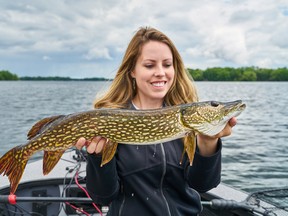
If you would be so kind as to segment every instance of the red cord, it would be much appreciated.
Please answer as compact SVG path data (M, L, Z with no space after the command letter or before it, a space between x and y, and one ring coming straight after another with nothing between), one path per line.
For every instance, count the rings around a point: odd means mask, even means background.
M88 198L91 198L86 189L79 184L78 179L78 171L77 169L75 177L75 181L78 187L83 190ZM12 194L8 195L8 202L13 205L17 204L16 203L16 196L15 194ZM68 202L65 203L67 204L73 208L74 209L81 212L82 213L88 216L89 216L89 213L88 213L81 209L76 207L76 206L73 205ZM101 216L103 216L103 215L101 211L95 203L92 203L92 204L96 210L100 213Z
M86 215L86 216L90 216L90 214L83 210L73 205L68 202L64 202L67 204L72 208L75 209L75 210L80 212Z
M77 169L75 177L75 181L78 187L83 190L88 198L91 198L86 189L79 184L78 179L78 171ZM100 213L101 216L103 216L102 212L101 211L95 203L92 203L92 204L96 210Z

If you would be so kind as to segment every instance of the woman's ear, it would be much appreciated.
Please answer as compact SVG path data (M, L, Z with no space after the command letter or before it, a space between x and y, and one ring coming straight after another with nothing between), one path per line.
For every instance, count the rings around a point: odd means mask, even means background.
M131 73L130 73L132 78L135 78L135 71L133 71L135 70L131 71Z

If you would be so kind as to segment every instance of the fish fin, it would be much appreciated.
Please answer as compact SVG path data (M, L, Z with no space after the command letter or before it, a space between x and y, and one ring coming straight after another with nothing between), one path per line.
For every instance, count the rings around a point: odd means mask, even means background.
M184 145L184 146L181 157L179 165L180 163L180 166L183 162L183 159L186 151L185 142L185 138L183 139Z
M23 148L21 146L17 146L6 153L0 158L0 174L7 175L10 183L10 194L14 194L17 188L21 178L24 172L29 156L23 152Z
M184 149L186 152L187 153L190 164L190 166L192 166L194 158L196 147L196 136L194 132L189 133L185 138L184 141Z
M27 135L27 138L30 140L31 139L40 133L42 129L46 127L48 125L53 122L57 119L64 117L66 115L57 115L59 116L55 116L44 118L42 119L32 126L32 127L29 131Z
M59 160L62 156L65 151L66 150L59 150L57 151L44 151L43 162L43 174L46 175L53 169L58 162Z
M104 147L102 154L102 158L101 165L102 166L109 162L114 156L116 152L118 144L119 143L109 141L108 142Z

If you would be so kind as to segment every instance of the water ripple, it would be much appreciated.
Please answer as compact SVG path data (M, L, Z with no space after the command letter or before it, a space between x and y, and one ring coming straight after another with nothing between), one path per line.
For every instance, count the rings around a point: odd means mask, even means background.
M240 189L252 191L274 187L284 186L288 187L288 176L287 172L288 162L288 108L288 102L286 94L288 90L287 82L196 82L199 94L201 100L211 100L228 101L241 99L247 104L247 108L238 119L238 123L233 129L233 133L230 137L223 138L223 152L222 181ZM26 134L32 125L42 118L54 115L71 113L85 110L92 109L92 103L96 94L107 88L107 82L17 82L0 82L0 135L1 141L0 156L13 147L26 142Z

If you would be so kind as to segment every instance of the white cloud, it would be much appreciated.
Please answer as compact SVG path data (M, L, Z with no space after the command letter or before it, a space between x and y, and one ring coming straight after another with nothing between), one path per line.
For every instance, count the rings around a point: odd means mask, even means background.
M83 68L83 73L92 76L106 76L105 71L114 71L120 61L128 43L135 31L141 26L147 25L157 28L167 34L174 42L178 48L187 66L203 68L218 66L232 66L239 67L249 65L271 67L287 67L288 45L288 3L284 0L258 0L254 1L244 0L227 0L213 1L209 0L197 1L184 0L180 3L173 0L169 0L164 3L148 0L144 4L139 0L118 0L96 1L91 0L75 1L46 1L32 0L28 2L14 0L1 3L0 10L0 56L2 67L20 75L39 75L40 71L46 74L53 73L58 70L57 75L79 76L79 68ZM95 67L99 69L91 72L90 70ZM48 61L49 65L41 65Z
M41 58L45 61L47 61L51 59L49 56L44 56Z
M95 47L88 51L88 52L84 57L89 60L96 59L103 59L112 60L111 56L110 56L108 48L101 48Z

